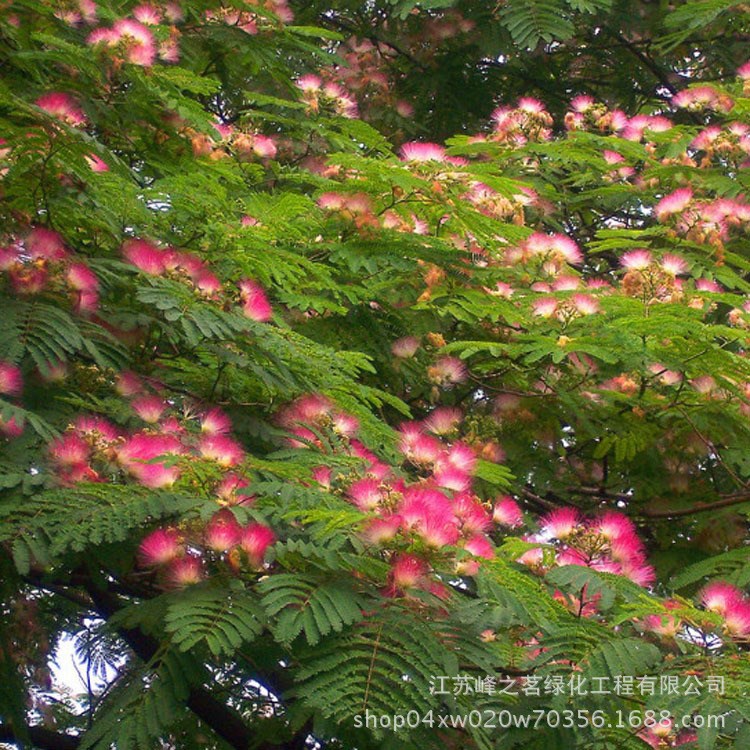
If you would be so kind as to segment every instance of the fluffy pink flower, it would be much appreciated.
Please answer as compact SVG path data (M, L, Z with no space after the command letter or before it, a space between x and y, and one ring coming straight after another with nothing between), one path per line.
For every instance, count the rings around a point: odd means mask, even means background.
M394 341L391 347L392 354L396 357L406 359L413 357L420 345L420 341L417 337L411 336L407 336Z
M492 526L492 519L483 505L479 502L477 498L467 493L462 493L455 497L453 503L453 511L460 524L462 534L474 534L486 531Z
M408 554L401 554L396 557L391 565L390 577L394 585L397 589L403 590L413 588L422 582L429 571L429 566L425 560L414 555Z
M241 446L235 441L225 435L215 434L209 434L202 437L198 445L198 449L202 457L216 461L220 466L225 467L235 466L243 460L244 456L244 452Z
M468 375L467 368L463 361L455 357L447 356L439 358L432 366L428 367L427 373L429 380L439 386L445 387L464 382Z
M144 387L140 378L134 373L130 371L123 371L117 375L115 387L116 392L123 396L128 397L142 393Z
M190 555L185 555L174 559L169 563L166 571L165 580L168 587L173 588L181 588L190 585L196 584L203 580L205 576L202 560L196 556Z
M276 157L277 153L277 148L276 144L272 138L261 134L256 134L253 138L253 143L252 150L258 157L272 159Z
M380 544L392 540L398 532L401 526L402 520L400 516L396 515L391 515L373 519L363 528L363 535L366 540L372 544Z
M742 600L742 592L736 587L725 582L718 581L707 585L699 593L700 601L707 610L723 615L739 602Z
M232 425L231 420L220 408L216 407L203 414L200 421L201 431L206 434L213 435L227 434L231 431Z
M446 155L445 148L437 144L433 143L408 142L402 145L400 152L401 160L412 162L430 162L428 161L443 162L446 160Z
M576 529L579 525L581 521L579 514L574 508L560 508L549 513L542 517L540 524L542 532L550 537L563 540L568 538Z
M245 316L257 322L267 322L272 316L272 309L265 292L261 286L255 281L250 279L244 279L239 282L240 294L243 312Z
M477 534L470 539L464 544L464 548L469 552L475 556L487 559L492 559L494 556L494 549L491 543L485 535Z
M582 315L596 314L600 309L598 301L592 296L584 294L575 294L572 298L572 302L577 311Z
M671 275L676 276L687 273L688 269L688 263L682 258L673 254L666 254L662 256L660 263L662 269Z
M12 416L7 420L0 416L0 432L6 439L14 439L23 434L24 429L24 425L22 420Z
M534 315L545 318L549 318L553 316L557 310L558 303L556 299L551 297L544 297L535 300L532 304L532 310Z
M142 24L149 25L157 25L161 23L162 19L162 14L159 8L148 4L143 4L135 7L132 11L133 17Z
M724 615L725 627L727 631L732 637L745 638L750 635L750 601L744 599L733 603Z
M169 435L160 435L145 433L136 433L120 447L116 454L121 465L143 485L152 488L158 488L170 486L179 478L180 471L178 466L153 460L162 456L176 456L184 453L184 448L176 437Z
M43 227L36 227L29 232L24 241L24 245L32 259L41 259L57 261L65 259L68 253L64 243L60 235L53 230Z
M226 474L217 486L215 491L218 498L228 505L252 505L256 499L256 496L243 492L249 485L249 480L242 476L232 472Z
M91 456L91 449L87 442L79 435L74 432L66 432L60 437L52 441L49 448L50 455L53 461L59 466L64 468L68 468L87 464Z
M123 244L122 253L126 260L143 272L153 275L158 275L163 274L166 268L167 255L165 252L146 240L138 239L132 239L127 241Z
M74 426L76 431L88 439L98 443L102 441L109 443L113 442L120 437L120 433L116 427L103 417L92 415L81 415L75 419Z
M669 215L682 212L689 205L693 198L693 193L691 189L686 187L678 189L663 197L656 205L654 210L658 220L662 221Z
M143 24L135 20L127 19L121 19L114 24L113 31L117 38L117 44L125 46L127 62L137 65L147 67L152 65L156 56L156 48L153 33Z
M316 92L320 90L322 86L322 81L318 76L311 74L307 74L302 76L297 80L295 85L303 92Z
M500 525L516 528L523 524L523 514L517 502L507 495L500 498L495 504L493 511L493 520Z
M160 397L152 395L144 395L132 400L131 405L136 414L144 421L151 424L157 423L168 406Z
M0 360L0 394L16 396L22 392L23 382L21 371L19 367L8 361Z
M140 564L144 567L160 566L168 563L185 553L180 535L176 530L169 528L164 529L160 528L152 532L143 539L139 547L138 556Z
M83 126L86 122L86 118L73 97L68 94L60 92L51 92L38 98L35 102L36 105L53 117L71 126Z
M204 529L204 540L207 547L217 552L225 552L239 544L242 530L233 513L227 509L223 509L214 514Z
M468 474L472 474L476 466L477 459L476 452L469 446L464 443L457 442L451 446L446 455L446 459L449 464L459 470Z
M93 292L97 290L99 285L98 278L90 268L85 263L72 263L68 268L66 274L66 280L69 286L76 290L84 292Z
M370 511L376 509L379 505L382 499L382 495L379 482L375 479L369 478L364 478L354 482L347 491L347 495L352 502L359 508L364 511Z
M638 249L624 253L620 260L621 266L629 270L644 270L652 263L652 257L650 251L643 249Z
M256 568L262 567L265 555L268 550L276 540L275 534L271 528L259 523L251 523L241 530L240 545L247 555L252 566Z
M436 469L434 476L434 481L437 486L457 492L464 492L470 489L471 485L471 477L462 471L450 465L446 465Z
M460 408L454 407L438 407L432 411L428 417L424 420L424 426L428 431L438 435L444 435L454 431L463 419L463 413Z

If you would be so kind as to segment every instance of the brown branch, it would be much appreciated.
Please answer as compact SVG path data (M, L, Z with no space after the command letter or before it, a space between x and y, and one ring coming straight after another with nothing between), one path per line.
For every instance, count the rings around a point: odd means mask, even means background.
M80 744L80 737L57 732L40 726L27 726L24 733L35 747L41 750L76 750ZM21 736L9 725L0 723L0 742L21 745L25 738Z
M642 512L642 515L649 518L671 518L688 516L693 514L707 512L718 509L750 502L750 492L742 492L728 495L717 501L709 503L703 503L684 508L669 510L647 509Z

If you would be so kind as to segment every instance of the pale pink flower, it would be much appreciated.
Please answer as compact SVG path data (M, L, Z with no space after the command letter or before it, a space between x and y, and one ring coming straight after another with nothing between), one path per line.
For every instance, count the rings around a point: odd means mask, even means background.
M195 556L189 554L173 559L168 565L165 575L165 583L170 588L182 588L186 586L196 584L203 580L205 576L202 560Z
M551 297L543 297L545 298L536 299L532 304L532 310L534 315L545 318L549 318L553 316L557 310L558 303L556 299Z
M201 418L200 422L201 432L211 435L217 435L229 433L232 427L231 421L227 415L219 408L215 407L204 413Z
M168 257L167 253L146 240L140 239L132 239L125 241L122 247L122 253L126 260L143 272L153 275L160 275L164 273Z
M575 294L572 298L572 302L578 313L582 315L590 315L599 312L600 308L597 299L589 295L583 294Z
M149 534L142 540L138 552L139 563L144 567L160 566L169 563L184 553L184 548L181 537L175 529L167 528L159 528Z
M73 97L68 94L60 92L51 92L38 98L35 102L36 105L53 117L70 126L83 126L86 122L86 118L84 114Z
M152 5L146 4L135 6L132 11L133 17L142 24L149 25L159 25L162 20L162 13L160 9Z
M420 341L419 338L412 336L406 336L393 342L391 349L392 354L396 357L406 359L413 357L420 345Z
M688 265L686 261L679 256L672 254L666 254L662 256L660 263L662 269L671 275L676 276L687 273L688 269Z
M131 402L131 405L136 414L144 421L150 424L157 423L168 406L163 399L157 396L151 395L144 395L138 397Z
M263 288L256 281L249 279L244 279L239 282L240 296L243 312L245 316L257 322L266 322L271 319L273 312L265 292Z
M620 259L621 266L629 270L644 270L649 267L652 261L652 256L650 252L644 249L638 249L632 251L626 252Z
M32 259L42 259L56 261L62 260L67 257L68 252L62 238L56 231L43 227L36 227L29 232L24 241L24 245Z
M115 389L118 394L127 397L137 395L143 392L144 387L142 382L138 375L130 371L124 371L117 374Z
M214 514L206 526L203 535L206 546L217 552L226 552L239 544L242 530L233 513L227 509L223 509Z
M427 373L430 381L437 385L445 387L464 382L468 375L467 369L463 361L455 357L445 356L438 359L432 366L428 367Z
M152 488L158 488L170 486L179 478L180 468L170 462L160 463L153 460L162 456L173 457L184 453L184 448L175 436L151 434L145 432L135 434L120 447L117 452L117 457L121 465L143 485Z
M471 486L471 477L462 471L452 466L449 465L436 469L433 477L434 481L437 486L457 492L466 492Z
M408 554L399 554L393 561L391 565L390 577L394 585L398 589L402 590L413 588L422 583L429 570L429 566L425 560L414 555Z
M691 189L686 187L678 189L663 197L656 205L654 211L656 216L659 221L663 221L669 215L682 212L689 205L693 198L693 193Z
M401 159L410 162L428 162L432 161L439 162L444 162L446 159L445 147L432 143L409 142L402 145L400 152Z
M253 522L244 527L241 532L240 543L241 547L247 555L251 564L255 568L262 568L266 553L276 540L276 536L271 528L263 524Z
M742 592L736 587L726 582L718 581L709 584L702 589L699 593L699 598L703 606L709 611L723 615L743 599Z
M492 519L500 525L515 528L523 525L523 515L521 510L516 501L508 495L500 497L494 506Z
M242 461L244 457L244 452L241 446L231 438L225 435L217 434L207 434L202 437L198 444L198 450L202 457L208 459L213 460L223 467L231 467L236 465Z
M349 498L360 510L365 511L375 510L379 505L382 499L382 494L379 483L376 479L368 478L364 478L356 481L348 488L347 495Z
M445 406L434 409L423 422L425 429L437 435L444 435L452 432L456 429L463 419L463 413L459 407L449 407Z
M392 540L396 535L401 527L402 519L397 515L389 515L373 519L367 523L362 532L364 538L371 544L380 544Z
M8 361L0 360L0 394L16 396L21 394L23 386L23 380L20 368L16 365Z
M572 508L561 508L544 515L540 521L540 525L542 532L553 538L564 540L571 536L581 523L581 519L578 511Z

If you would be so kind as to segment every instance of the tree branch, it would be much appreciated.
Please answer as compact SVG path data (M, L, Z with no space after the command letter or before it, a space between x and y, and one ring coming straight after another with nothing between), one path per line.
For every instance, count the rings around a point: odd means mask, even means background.
M80 738L76 736L56 732L40 726L27 726L24 733L27 735L34 747L44 750L76 750L80 744ZM21 743L21 739L12 726L0 723L0 742L13 744Z

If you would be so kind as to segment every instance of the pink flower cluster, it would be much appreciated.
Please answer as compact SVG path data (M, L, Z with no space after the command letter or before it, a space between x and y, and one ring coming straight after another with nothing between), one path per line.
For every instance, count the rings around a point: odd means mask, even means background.
M222 562L234 572L239 571L245 563L255 570L262 570L268 549L274 544L276 538L272 528L257 522L240 525L233 513L226 508L215 513L202 529L196 528L177 529L170 527L156 529L145 537L139 546L138 559L141 566L158 569L163 585L167 588L178 588L197 583L206 577L209 566Z
M734 106L734 102L731 97L708 85L702 85L683 90L673 96L671 102L673 106L694 111L714 110L718 111L727 112L731 111Z
M706 610L720 615L723 619L723 629L730 637L742 639L750 638L750 598L740 589L730 584L719 581L707 585L699 594L699 599Z
M68 485L83 481L104 482L117 475L131 478L141 485L155 489L170 487L178 481L191 462L200 459L212 463L221 476L214 489L217 500L224 504L248 504L254 499L241 493L249 481L230 470L243 462L245 454L239 443L230 436L231 424L227 416L217 408L194 412L185 406L181 413L176 405L148 387L146 383L132 373L121 373L117 387L119 394L129 397L133 415L147 426L136 430L124 430L99 416L82 416L76 419L62 436L53 441L49 447L49 454L59 482Z
M0 270L7 273L14 292L20 295L33 295L45 292L63 292L71 301L75 312L84 315L92 314L98 308L99 294L99 283L97 277L85 262L77 260L58 233L46 227L34 227L22 238L15 238L7 245L0 248Z
M310 111L316 113L324 109L329 109L336 114L350 119L358 117L358 107L356 99L340 84L332 81L326 83L318 75L308 74L299 78L296 82L296 86L300 90L302 99Z
M520 147L529 142L534 142L550 140L552 136L552 129L553 119L540 100L529 97L525 97L518 100L516 107L501 106L492 113L492 118L494 125L494 130L487 140L504 144L513 147Z
M146 23L133 19L119 19L111 28L101 27L96 29L89 34L87 41L89 45L106 49L113 52L117 60L148 68L153 65L159 52L164 59L164 53L159 49L153 33L146 24L160 23L160 14L155 8L151 14L151 7L140 6L141 16ZM176 49L170 49L168 56L175 62L180 56Z
M5 397L17 398L21 395L23 388L23 378L22 373L19 367L13 363L5 360L0 360L0 396ZM23 424L13 416L6 420L0 415L0 434L9 439L17 437L23 432Z
M649 133L660 133L671 129L673 124L670 119L662 115L645 115L641 114L630 118L621 110L609 110L605 104L595 101L592 97L585 95L580 95L571 100L571 108L566 114L564 120L566 129L573 131L578 130L591 130L606 133L613 133L625 139L633 141L640 141Z
M534 232L519 245L508 248L505 252L505 262L510 265L525 264L532 264L540 266L548 275L555 276L565 270L568 265L580 265L583 261L583 255L575 242L565 235L559 234L550 235L539 232Z
M122 245L122 253L126 260L141 271L152 276L169 276L189 284L200 297L221 303L228 295L220 280L201 259L194 255L168 247L162 248L144 239L130 239ZM236 296L246 317L258 322L267 322L272 317L272 309L265 292L258 282L250 279L243 279L238 284L239 290Z
M642 586L649 586L655 579L655 571L647 562L646 551L631 520L625 515L611 510L591 519L583 518L575 508L562 508L551 512L541 518L539 531L528 537L527 541L551 544L554 548L555 565L580 565L601 571L625 576ZM541 568L543 560L542 548L535 548L523 554L519 561L534 567Z
M35 105L46 112L47 114L68 125L74 127L84 126L87 122L87 118L79 106L75 98L69 94L62 92L50 92L41 96L35 101Z
M326 490L340 495L367 516L361 535L370 543L383 548L391 560L388 595L400 595L412 588L421 588L440 595L446 592L432 575L432 559L446 554L446 548L460 548L464 553L448 552L449 561L458 575L475 575L482 560L494 557L494 547L487 534L493 528L513 529L523 523L522 511L510 496L499 498L494 509L472 492L473 478L482 445L475 448L457 439L464 418L460 408L437 407L423 421L407 423L401 426L399 448L404 461L404 469L419 479L409 482L400 471L382 462L356 439L356 421L339 411L324 396L304 396L282 411L278 421L295 436L289 442L297 447L313 444L323 448L322 433L339 435L341 449L365 462L362 470L350 476L334 475L329 467L321 466L312 473L316 482Z

